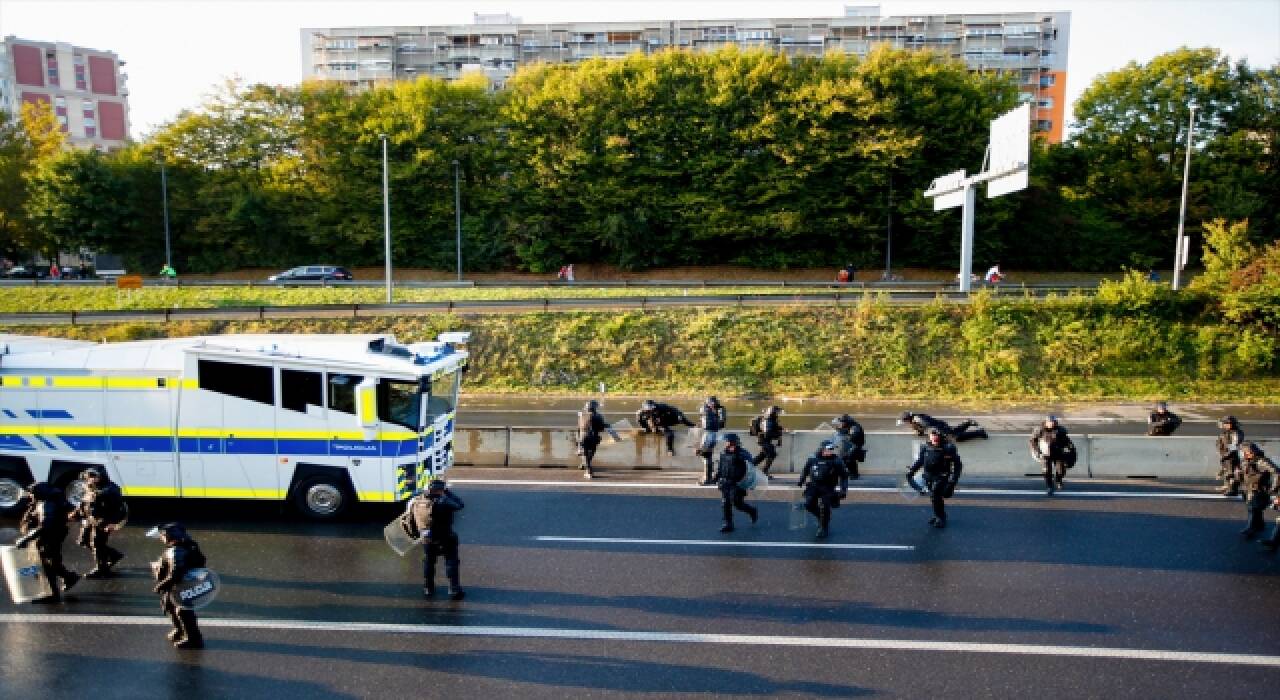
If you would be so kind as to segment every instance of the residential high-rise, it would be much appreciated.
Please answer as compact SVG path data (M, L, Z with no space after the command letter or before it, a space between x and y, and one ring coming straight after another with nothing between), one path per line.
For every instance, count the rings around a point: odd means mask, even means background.
M46 103L52 108L71 144L78 147L109 150L123 146L128 136L128 93L125 85L126 75L120 69L126 64L113 52L74 46L68 43L37 41L8 36L0 44L0 109L16 114L23 103Z
M301 56L303 79L338 81L358 91L383 82L426 76L453 79L468 73L483 72L498 89L520 65L538 62L566 63L599 57L616 58L635 52L653 52L671 48L712 50L731 44L746 48L764 47L791 55L821 55L834 51L864 55L880 44L907 49L932 49L963 60L971 69L1016 75L1023 100L1033 103L1032 126L1051 142L1062 141L1067 57L1070 34L1070 12L1061 12L880 16L879 6L847 7L844 17L692 20L530 24L510 15L476 15L474 24L384 27L310 28L301 29Z

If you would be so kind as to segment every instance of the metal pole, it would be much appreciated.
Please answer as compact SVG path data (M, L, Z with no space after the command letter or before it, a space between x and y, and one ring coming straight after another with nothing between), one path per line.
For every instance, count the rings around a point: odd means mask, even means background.
M458 282L462 281L461 231L460 188L459 163L456 159L452 161L454 170L455 188L455 212L456 234L457 276Z
M1184 223L1187 204L1189 173L1193 143L1194 121L1196 108L1194 104L1190 106L1190 111L1182 188L1180 209L1175 246L1175 253L1172 288L1177 291L1180 287L1180 272L1186 262L1184 254Z
M974 215L976 188L966 180L964 187L964 202L962 208L962 231L959 291L965 293L970 291L970 281L972 274L972 259L974 239Z
M387 145L387 134L381 134L382 146L383 171L382 176L384 219L385 273L386 302L391 304L393 291L392 274L391 241L391 233L389 213L389 195Z
M888 201L888 206L886 230L886 262L885 271L882 279L888 281L891 276L891 254L892 234L893 192L892 171L889 176Z
M162 199L163 221L165 240L165 252L166 266L172 268L169 219L167 201L167 176L165 164L162 160L160 164L162 179Z

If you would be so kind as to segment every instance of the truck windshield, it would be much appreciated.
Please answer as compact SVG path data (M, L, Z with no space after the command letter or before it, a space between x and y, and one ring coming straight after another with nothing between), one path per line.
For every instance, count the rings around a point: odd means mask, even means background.
M396 424L417 432L423 427L418 425L422 395L416 382L382 379L378 385L378 414L381 421Z
M427 405L427 423L433 423L436 419L453 411L456 403L456 397L459 376L459 372L452 372L443 376L433 379L431 383L430 395Z

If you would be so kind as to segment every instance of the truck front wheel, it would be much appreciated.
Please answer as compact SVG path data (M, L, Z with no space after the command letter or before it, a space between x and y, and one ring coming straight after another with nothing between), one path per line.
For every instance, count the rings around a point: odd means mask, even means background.
M344 487L329 477L319 476L309 478L298 485L294 495L295 505L302 514L313 520L331 520L336 518L348 508L352 499Z

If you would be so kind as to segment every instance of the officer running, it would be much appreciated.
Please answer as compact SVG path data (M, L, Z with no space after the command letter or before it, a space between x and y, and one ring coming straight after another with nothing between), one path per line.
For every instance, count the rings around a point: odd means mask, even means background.
M1182 423L1182 419L1176 414L1168 410L1167 402L1161 401L1156 403L1153 412L1148 416L1147 436L1168 436L1173 434Z
M781 445L781 441L784 433L784 428L780 422L781 408L775 405L763 410L760 416L752 420L749 433L757 438L757 442L762 450L753 459L769 480L773 478L769 471L778 454L776 448Z
M859 479L859 463L866 459L865 440L865 433L862 427L851 415L846 413L832 420L835 430L832 440L836 447L837 453L844 463L850 479Z
M909 424L918 436L926 437L931 429L937 429L946 438L959 442L975 439L988 439L987 433L977 422L971 419L967 419L954 427L943 421L927 414L904 411L897 422L898 425Z
M704 465L704 475L698 485L710 485L716 482L712 479L714 447L717 434L726 427L727 419L727 412L715 396L709 396L699 410L700 418L700 427L703 431L701 443L695 448L696 454L702 458Z
M1066 428L1061 425L1055 415L1048 415L1041 425L1034 430L1029 440L1031 452L1034 458L1042 463L1042 471L1046 486L1046 496L1054 496L1055 490L1063 488L1063 482L1067 469L1074 465L1075 446L1070 439Z
M641 409L636 412L637 422L645 433L662 433L665 437L666 447L668 456L674 456L674 440L675 434L671 427L678 425L692 427L696 424L688 420L681 410L668 404L651 400L644 400Z
M619 439L618 435L610 426L599 413L599 403L595 400L590 400L585 405L583 411L578 413L578 452L581 457L580 470L585 470L584 478L589 479L594 478L592 463L596 450L601 440L601 433L608 432L615 440Z
M167 614L174 628L167 636L177 649L202 649L204 645L195 611L189 607L180 599L179 588L187 573L191 570L206 567L206 559L199 546L189 535L182 524L174 522L159 526L153 531L167 547L160 559L152 564L157 581L152 591L161 595L163 613Z
M927 440L919 447L915 461L908 468L906 478L911 487L922 493L927 489L930 494L934 515L928 523L937 528L943 528L947 525L944 499L953 495L963 467L959 454L954 444L945 440L941 431L932 427L928 432ZM924 470L924 487L916 482L913 476L922 469Z
M127 515L127 508L120 487L112 481L101 467L91 466L83 471L81 476L86 486L85 496L73 512L72 518L81 522L81 530L78 540L78 545L91 549L96 567L85 575L90 579L106 578L114 574L113 568L124 557L124 553L108 545L111 534L119 530Z
M728 432L724 437L724 444L713 480L721 491L723 523L720 532L725 533L734 531L733 512L735 508L746 513L753 524L758 520L758 509L745 503L746 490L740 485L752 467L750 455L742 448L738 434Z
M445 571L449 584L449 598L456 601L464 598L465 594L460 585L459 539L453 528L455 513L465 507L463 502L447 488L444 480L436 478L431 481L427 491L420 493L410 500L406 510L409 534L415 538L421 537L424 545L424 597L432 597L435 593L436 566L438 558L444 557Z
M31 485L28 491L31 501L20 522L20 529L23 534L13 545L21 549L34 541L46 576L51 586L52 593L48 596L34 600L33 603L59 603L62 599L62 593L70 590L79 580L80 576L63 565L62 546L68 532L68 517L70 510L62 491L45 482L36 482Z
M1239 484L1241 462L1240 451L1244 441L1244 434L1235 416L1227 414L1219 422L1220 433L1216 442L1220 466L1218 477L1224 482L1217 490L1229 498L1239 495Z
M824 440L818 450L805 463L798 485L804 492L806 510L811 513L818 519L819 525L814 537L825 538L828 534L832 508L839 508L840 501L847 496L849 475L844 463L837 454L837 448L831 440Z
M1248 443L1243 450L1245 464L1254 463L1250 466L1244 468L1259 472L1269 471L1271 475L1271 492L1266 497L1272 506L1280 511L1280 468L1254 443ZM1271 535L1261 543L1264 548L1273 552L1280 547L1280 515L1278 515ZM1264 504L1259 510L1265 510Z
M1276 467L1255 443L1250 442L1243 445L1240 472L1240 482L1246 503L1247 523L1241 534L1245 539L1251 539L1264 529L1264 515L1267 508L1271 506L1277 495L1277 480Z

